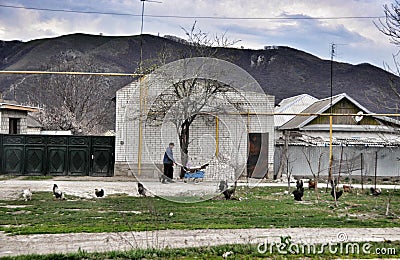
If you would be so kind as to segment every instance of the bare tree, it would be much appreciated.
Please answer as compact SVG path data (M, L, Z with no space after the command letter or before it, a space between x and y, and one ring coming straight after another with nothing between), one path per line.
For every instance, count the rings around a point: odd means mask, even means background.
M315 183L315 191L317 198L317 200L319 200L319 196L318 183L320 179L321 168L322 158L324 154L322 151L319 155L317 169L314 169L311 158L311 151L312 150L308 149L308 153L304 150L308 148L306 147L305 146L302 150L303 155L304 155L306 160L314 179Z
M29 103L41 107L41 111L36 117L46 130L70 130L75 134L99 134L107 130L104 126L113 124L106 121L110 118L107 115L113 105L112 99L114 95L109 79L107 77L74 75L38 75L29 79L30 84L25 86L20 92L24 93ZM59 66L48 69L52 71L99 71L99 67L95 65L90 58L76 60L72 63L66 62L60 59Z
M228 92L236 92L235 89L223 83L213 80L195 77L190 79L180 80L171 86L157 97L150 108L146 120L151 123L157 125L166 119L175 125L179 140L181 151L181 161L184 166L187 163L190 140L190 128L193 122L203 114L208 113L220 112L224 109L215 101L223 96ZM212 36L208 33L206 33L197 28L196 21L189 30L182 28L187 36L187 49L178 55L179 59L198 57L217 57L218 47L227 47L233 45L237 41L231 41L226 38L225 34ZM166 47L162 52L157 55L157 63L168 62L171 56L170 50ZM150 66L148 72L158 67L156 66ZM185 176L183 170L180 177Z

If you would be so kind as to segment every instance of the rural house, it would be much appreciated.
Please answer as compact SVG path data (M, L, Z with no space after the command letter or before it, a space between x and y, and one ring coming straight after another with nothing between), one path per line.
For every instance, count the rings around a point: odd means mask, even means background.
M0 100L0 134L28 134L28 123L32 123L29 118L28 112L36 112L39 110L34 107L21 105L13 101L4 100Z
M189 160L192 165L210 164L206 171L205 179L214 180L228 179L232 180L238 172L254 178L262 178L273 173L274 139L273 109L274 97L265 94L255 93L250 91L241 93L232 92L223 94L229 97L229 103L222 99L215 98L214 102L220 102L219 106L226 108L216 113L201 113L192 124L190 131L191 142L189 146ZM126 173L129 169L136 177L153 178L158 178L162 171L162 161L165 149L170 141L175 143L174 154L176 160L180 161L180 147L176 127L170 122L163 122L160 126L147 124L145 119L142 123L138 111L142 108L145 114L151 110L149 102L143 105L140 100L146 100L145 95L150 96L154 88L162 87L157 85L142 91L139 79L127 85L118 91L116 95L116 152L115 173ZM175 177L180 174L175 169Z
M363 114L374 114L347 94L343 93L335 96L319 100L309 95L305 94L282 100L275 109L275 113L301 113L307 115L275 115L276 139L275 170L275 176L288 173L294 176L311 176L317 173L326 176L329 170L329 159L330 127L329 116L315 115L316 114L327 114L331 112L335 114L356 114L356 116L333 116L332 130L333 156L333 173L356 176L373 176L376 172L378 176L399 176L399 170L395 163L400 156L400 122L392 118L384 116L367 116Z

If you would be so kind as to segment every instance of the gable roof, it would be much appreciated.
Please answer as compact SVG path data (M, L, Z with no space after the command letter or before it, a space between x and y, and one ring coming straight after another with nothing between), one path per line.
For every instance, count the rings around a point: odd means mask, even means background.
M294 117L279 128L282 130L299 129L305 126L313 120L318 117L318 115L306 116L297 115ZM306 114L308 113L317 114L327 112L330 107L331 103L331 98L329 97L317 101L312 104L302 111L300 112ZM345 98L347 99L360 109L363 113L368 114L373 114L369 110L360 104L355 100L345 93L343 93L332 97L332 106L333 106ZM399 124L398 121L388 117L382 116L374 116L375 118L392 123Z
M308 107L315 102L319 100L318 99L310 95L306 94L302 94L300 95L299 95L284 99L275 107L275 113L294 113L294 114L302 112L304 109ZM275 115L274 118L275 126L279 127L291 120L291 119L295 117L295 115Z

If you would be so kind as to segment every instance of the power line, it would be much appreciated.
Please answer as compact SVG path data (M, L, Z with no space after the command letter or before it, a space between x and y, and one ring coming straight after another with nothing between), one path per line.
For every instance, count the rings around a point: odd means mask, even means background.
M236 17L214 16L193 16L171 15L156 15L148 14L143 17L158 18L166 18L189 19L203 19L226 20L338 20L361 19L376 19L385 18L385 16L349 16L327 17ZM118 16L126 16L141 17L141 14L122 13L114 12L86 11L71 10L65 9L54 9L46 8L28 7L22 6L4 5L0 4L0 7L6 8L21 9L42 11L57 12L71 13L86 14L111 15Z

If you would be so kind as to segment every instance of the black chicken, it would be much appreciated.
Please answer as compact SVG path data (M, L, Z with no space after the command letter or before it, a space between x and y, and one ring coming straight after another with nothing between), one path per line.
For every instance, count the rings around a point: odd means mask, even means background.
M232 199L232 197L236 190L237 184L236 180L234 183L234 186L227 189L223 191L223 194L226 200L228 200Z
M227 182L223 180L221 180L218 187L218 191L221 192L225 191L228 187Z
M147 190L143 185L142 183L138 182L138 191L139 195L146 197L146 194Z
M296 185L297 190L302 189L303 189L303 181L301 180L297 180Z
M293 196L294 194L294 199L297 201L302 201L302 198L304 194L304 188L302 187L299 189L297 189L292 192Z
M336 191L336 200L337 200L342 196L343 192L343 190L338 190L340 191ZM335 192L333 187L331 191L331 195L335 200Z
M370 189L372 195L376 196L380 195L382 191L381 190L380 188L376 188L376 189L372 187Z
M64 198L64 193L58 188L57 184L54 184L53 187L53 193L56 199L62 200L66 198Z
M104 195L104 191L102 188L101 190L95 189L95 193L96 197L103 197Z

